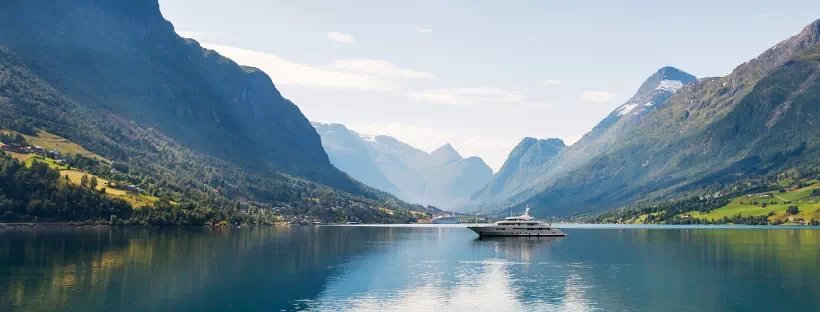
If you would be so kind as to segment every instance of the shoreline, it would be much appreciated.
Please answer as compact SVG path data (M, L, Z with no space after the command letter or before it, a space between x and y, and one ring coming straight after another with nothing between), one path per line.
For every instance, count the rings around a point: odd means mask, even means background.
M443 224L406 223L408 224L392 223L357 224L332 223L317 225L310 224L305 225L282 223L263 225L248 224L238 225L119 225L85 223L81 222L49 222L37 223L33 222L5 223L0 222L0 230L7 229L66 228L193 228L228 228L292 226L297 227L320 226L347 227L434 227L457 228L469 226L475 223ZM571 229L734 229L815 229L820 230L820 226L791 224L783 225L757 225L735 224L714 224L710 225L700 224L638 224L580 223L556 223L556 228L561 227Z

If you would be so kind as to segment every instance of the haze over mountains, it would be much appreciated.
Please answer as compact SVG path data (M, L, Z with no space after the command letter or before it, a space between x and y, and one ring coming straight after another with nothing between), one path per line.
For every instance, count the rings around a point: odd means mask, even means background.
M451 210L460 208L468 202L468 196L482 187L492 178L492 170L478 157L463 158L450 144L446 144L429 154L389 136L379 136L361 135L340 124L329 124L312 122L322 138L322 143L333 164L368 185L396 195L400 198L409 202L435 206L439 208Z
M472 196L476 205L488 211L531 204L536 215L569 215L615 208L639 199L646 200L667 198L712 184L730 182L745 174L765 174L798 165L818 164L819 147L820 85L818 62L820 55L820 21L815 21L799 33L766 51L758 57L742 64L726 77L696 79L683 71L669 67L662 68L648 79L631 99L615 110L575 144L513 174L497 175L488 187ZM514 164L528 144L526 139L511 155L509 162ZM509 180L509 176L525 176L534 171L528 178Z

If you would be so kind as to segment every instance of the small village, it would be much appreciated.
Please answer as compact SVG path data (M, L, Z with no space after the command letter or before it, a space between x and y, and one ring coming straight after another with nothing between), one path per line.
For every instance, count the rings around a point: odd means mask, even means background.
M60 151L56 148L48 150L40 146L31 145L24 141L22 143L14 142L7 143L2 140L0 148L1 149L6 152L15 153L26 155L27 154L33 154L52 159L58 164L64 164L65 162Z

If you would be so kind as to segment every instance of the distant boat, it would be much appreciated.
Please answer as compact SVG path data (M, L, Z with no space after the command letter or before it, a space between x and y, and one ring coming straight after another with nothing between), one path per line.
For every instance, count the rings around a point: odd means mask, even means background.
M438 216L432 219L432 223L435 224L460 224L460 221L458 217L454 215L441 215L443 216Z
M481 236L566 236L566 234L557 229L552 228L550 224L540 221L529 215L530 209L527 205L524 215L512 217L508 217L503 221L499 221L492 224L469 226L468 228Z
M361 224L359 223L361 222L355 221L350 221L346 222L346 224L351 225Z

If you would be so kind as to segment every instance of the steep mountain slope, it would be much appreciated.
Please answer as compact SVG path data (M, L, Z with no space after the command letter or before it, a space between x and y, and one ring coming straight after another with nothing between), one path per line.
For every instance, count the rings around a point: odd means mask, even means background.
M663 67L647 78L633 97L613 111L589 132L571 146L563 148L563 141L558 152L552 153L555 148L546 148L547 153L542 161L533 162L523 167L501 170L492 183L486 188L472 196L474 206L496 209L519 203L523 200L535 195L559 178L608 150L611 146L625 139L625 132L641 122L648 114L665 106L667 100L683 86L696 81L696 77L673 67ZM529 146L527 138L510 154L511 158L518 156L516 151ZM517 177L510 182L507 177Z
M323 145L331 157L331 161L344 171L369 185L394 194L406 201L455 210L468 201L468 196L485 185L492 177L492 170L478 157L463 158L449 143L428 154L390 136L381 136L360 135L338 124L327 125L313 122L322 138ZM374 173L371 163L375 164L381 174ZM369 155L361 151L361 146L366 146ZM380 175L384 176L389 182L381 181ZM395 191L388 188L395 187Z
M744 173L762 173L779 170L792 165L817 163L820 154L818 122L820 97L818 79L818 48L820 44L820 21L816 21L795 36L766 51L762 55L739 66L727 77L703 79L683 87L660 107L649 113L638 122L624 127L619 140L612 143L607 150L569 174L563 175L537 195L526 201L542 209L536 213L561 215L590 211L597 211L622 205L636 199L660 198L714 183L728 183Z
M399 194L399 190L381 171L372 157L368 146L357 133L348 129L344 126L340 124L330 124L315 122L311 122L322 138L322 144L329 157L332 164L341 170L350 174L355 178L368 185L393 194Z
M520 192L522 187L529 185L532 181L537 180L550 168L556 158L566 147L562 140L553 138L542 140L526 137L517 145L516 145L499 171L488 184L479 191L473 195L472 200L489 202L499 198L508 194L515 194Z
M195 150L249 167L261 165L353 192L357 191L355 183L332 167L321 146L319 137L295 105L281 96L267 75L257 69L242 67L212 51L202 49L196 42L178 37L171 24L162 18L157 1L124 1L59 0L33 1L10 0L0 4L0 41L11 50L37 75L74 101L159 130L164 134Z
M171 24L163 19L156 1L127 1L55 0L33 1L12 0L0 2L0 127L36 136L36 127L66 138L104 157L107 161L85 160L89 170L111 181L135 185L165 203L176 202L184 205L167 205L147 213L190 217L193 206L212 218L219 219L250 208L267 208L279 215L298 216L311 215L337 221L352 218L368 222L404 221L406 214L398 209L417 209L383 192L367 187L332 166L321 145L320 137L295 105L281 96L267 75L253 68L242 67L212 51L204 50L195 42L178 37ZM385 206L394 210L392 214L381 211Z

